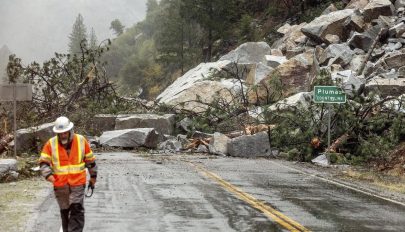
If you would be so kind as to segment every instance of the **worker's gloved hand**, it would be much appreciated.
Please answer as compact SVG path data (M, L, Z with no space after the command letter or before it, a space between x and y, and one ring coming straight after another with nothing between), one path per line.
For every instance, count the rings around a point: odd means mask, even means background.
M96 182L96 178L90 178L89 183L89 187L93 188L94 189Z
M48 181L52 183L56 182L55 181L55 177L52 175L51 175L47 178L47 182Z

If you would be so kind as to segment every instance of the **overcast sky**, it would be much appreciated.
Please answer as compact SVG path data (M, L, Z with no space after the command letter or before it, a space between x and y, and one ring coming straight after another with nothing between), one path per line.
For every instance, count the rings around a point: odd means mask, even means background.
M43 61L54 56L54 52L59 52L64 53L67 51L68 37L72 30L73 24L78 14L82 13L88 33L93 26L99 41L108 38L114 37L113 32L109 29L111 21L117 18L127 27L134 25L135 23L144 19L146 12L146 0L0 0L0 47L7 45L11 51L19 57L23 58L23 62L26 63L33 61Z

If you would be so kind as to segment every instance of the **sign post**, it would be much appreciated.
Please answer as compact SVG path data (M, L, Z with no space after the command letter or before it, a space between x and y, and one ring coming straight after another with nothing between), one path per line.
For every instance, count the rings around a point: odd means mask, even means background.
M7 85L0 85L0 101L13 101L13 111L14 143L14 157L18 156L17 155L17 122L16 118L17 110L17 101L31 101L32 99L32 85L30 84L19 84L13 83L15 84Z
M314 86L314 96L313 98L315 103L346 103L346 96L345 92L338 87L336 86ZM329 104L328 107L328 149L330 146L330 137L331 117L331 108Z

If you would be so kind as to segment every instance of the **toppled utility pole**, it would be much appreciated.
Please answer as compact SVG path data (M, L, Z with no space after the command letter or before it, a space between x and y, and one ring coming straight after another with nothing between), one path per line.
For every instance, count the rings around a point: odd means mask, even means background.
M382 34L386 29L382 28L377 35L373 42L373 43L370 48L364 60L361 64L360 67L357 72L357 76L358 76L362 75L366 64L370 57L378 41Z

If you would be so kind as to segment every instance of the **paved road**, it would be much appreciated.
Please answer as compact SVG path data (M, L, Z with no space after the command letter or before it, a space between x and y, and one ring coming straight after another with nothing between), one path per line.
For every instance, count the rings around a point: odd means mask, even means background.
M85 231L194 231L342 231L405 231L405 207L351 190L328 183L319 179L285 167L280 161L262 159L254 160L223 157L212 159L206 157L189 155L181 156L156 156L152 158L130 153L103 153L98 156L99 178L95 194L85 202L86 214L86 222ZM60 225L58 207L51 193L41 206L38 216L34 214L35 222L32 231L59 231Z

